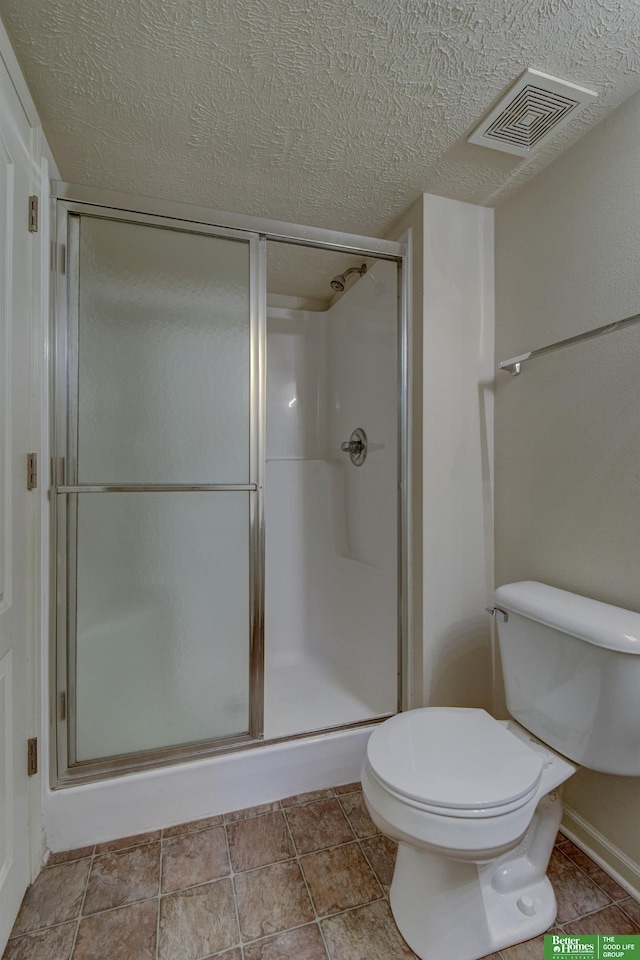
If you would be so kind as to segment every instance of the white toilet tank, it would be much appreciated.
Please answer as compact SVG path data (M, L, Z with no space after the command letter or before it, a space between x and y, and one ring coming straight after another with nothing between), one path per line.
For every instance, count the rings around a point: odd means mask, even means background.
M566 757L590 769L612 774L640 776L640 614L536 582L527 581L503 585L495 591L499 645L502 662L508 710L515 719L537 737ZM499 611L506 612L508 618L503 623Z

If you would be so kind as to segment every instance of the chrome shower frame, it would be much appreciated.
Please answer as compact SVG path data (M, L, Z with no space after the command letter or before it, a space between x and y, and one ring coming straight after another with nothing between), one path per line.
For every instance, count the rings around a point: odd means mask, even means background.
M409 543L410 413L409 353L410 325L408 302L410 264L407 244L219 211L194 205L51 181L52 262L51 290L52 340L56 367L52 382L67 384L70 356L55 335L62 322L64 329L77 310L69 277L74 268L67 251L69 214L85 214L249 241L251 253L251 323L254 334L251 361L251 483L246 486L254 502L251 511L252 560L251 564L250 715L249 733L241 736L156 749L144 753L113 757L88 763L73 762L73 711L69 709L69 672L67 634L72 625L74 584L67 594L66 577L67 553L59 549L59 525L73 522L74 504L80 491L73 476L64 474L60 446L69 414L66 398L51 396L52 465L51 474L51 570L50 735L50 784L53 789L277 742L304 738L378 722L381 717L270 740L263 737L264 625L264 503L266 331L266 244L271 240L397 262L398 268L398 663L397 710L407 707L410 623Z

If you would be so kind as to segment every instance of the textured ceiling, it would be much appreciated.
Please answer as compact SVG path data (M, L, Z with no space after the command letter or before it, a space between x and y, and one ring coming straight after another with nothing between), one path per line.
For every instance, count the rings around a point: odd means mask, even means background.
M490 205L524 182L640 86L640 3L636 0L271 0L0 0L0 11L31 89L61 173L66 180L198 203L226 210L381 236L421 191ZM526 161L465 143L467 134L527 65L597 90L599 99L534 157Z

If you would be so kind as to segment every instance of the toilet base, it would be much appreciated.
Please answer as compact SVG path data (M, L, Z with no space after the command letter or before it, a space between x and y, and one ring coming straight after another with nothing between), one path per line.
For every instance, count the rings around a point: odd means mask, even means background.
M451 860L417 849L401 842L390 892L390 904L398 929L408 944L421 960L474 960L544 933L554 922L557 910L555 896L546 875L513 891L499 892L494 889L491 876L482 865ZM533 916L525 915L518 903L536 911Z
M477 863L452 859L400 842L390 894L390 905L400 933L421 960L478 960L489 954L540 935L554 923L557 911L555 896L546 872L562 813L562 805L557 792L542 797L526 834L513 850L487 863Z

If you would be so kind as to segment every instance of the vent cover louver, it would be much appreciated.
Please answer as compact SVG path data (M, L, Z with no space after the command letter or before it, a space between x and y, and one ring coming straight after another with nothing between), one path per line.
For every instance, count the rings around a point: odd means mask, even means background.
M531 156L541 144L570 121L589 103L596 99L597 93L532 69L527 69L467 140L472 143L511 153L523 157Z

